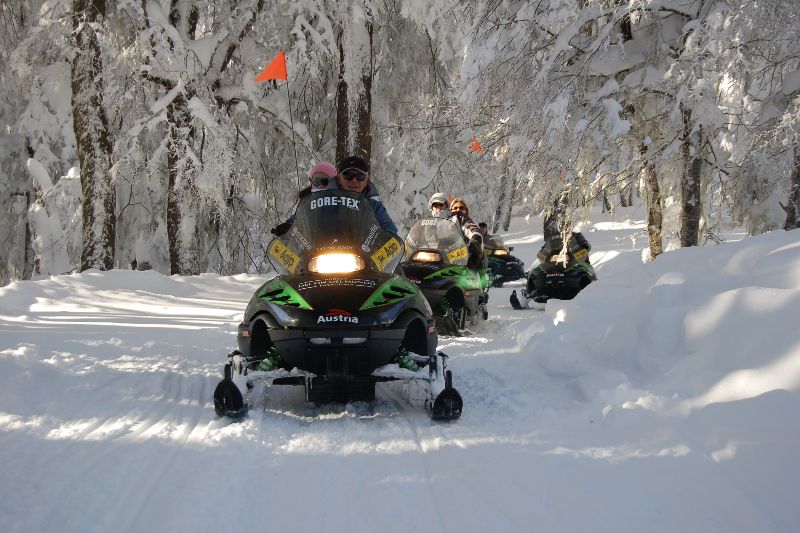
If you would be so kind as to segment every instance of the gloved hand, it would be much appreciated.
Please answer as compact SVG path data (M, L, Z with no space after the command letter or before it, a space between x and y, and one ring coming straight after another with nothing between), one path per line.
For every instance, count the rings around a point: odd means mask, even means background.
M282 223L271 229L271 233L277 237L279 237L287 232L291 226L291 222L286 221Z
M476 234L471 237L468 246L469 253L472 255L476 255L480 253L482 248L482 237Z

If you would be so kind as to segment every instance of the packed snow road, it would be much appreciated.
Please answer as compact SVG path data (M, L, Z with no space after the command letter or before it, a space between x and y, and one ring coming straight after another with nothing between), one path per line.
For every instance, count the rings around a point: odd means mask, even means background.
M4 482L0 491L0 520L4 531L309 531L323 528L338 531L792 531L800 521L793 490L798 474L800 355L795 318L800 312L800 245L783 235L768 236L752 243L676 252L648 270L640 264L640 251L603 246L600 234L593 255L602 282L586 288L586 297L538 311L513 311L507 298L517 283L491 291L490 321L467 337L439 339L465 403L461 419L442 425L405 400L397 383L378 384L376 402L315 407L304 403L302 387L273 387L241 423L216 418L210 400L245 304L262 279L254 276L172 278L152 272L92 272L0 287L0 452ZM608 265L637 267L615 278ZM519 255L530 259L536 240L530 238ZM716 265L715 279L700 272L703 263Z
M375 404L358 403L312 407L304 402L302 387L274 387L242 423L215 417L210 401L226 351L235 343L234 331L242 306L262 280L253 276L170 278L151 273L115 271L16 284L4 289L2 322L3 408L0 441L7 465L6 478L16 489L0 502L2 514L24 529L165 530L244 526L257 516L268 516L271 527L310 529L324 517L338 529L372 529L391 516L399 529L414 524L448 531L463 519L462 505L494 508L470 517L463 527L492 526L500 509L511 528L524 526L522 510L496 486L487 501L487 479L473 480L470 447L491 445L497 438L466 429L487 411L509 420L514 406L505 403L502 391L490 391L498 375L488 381L474 370L465 373L463 386L476 389L469 396L470 410L459 425L433 424L423 410L406 402L396 384L380 384ZM486 345L490 339L479 336L462 339L443 339L442 349L469 351ZM59 502L31 510L22 504L26 501ZM497 331L498 324L489 324L485 331Z

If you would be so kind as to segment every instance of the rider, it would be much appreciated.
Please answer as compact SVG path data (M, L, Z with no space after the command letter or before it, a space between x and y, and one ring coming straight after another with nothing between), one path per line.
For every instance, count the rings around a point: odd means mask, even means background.
M443 193L434 193L430 198L428 202L428 208L430 211L432 216L439 218L450 218L451 215L449 210L450 206L448 196Z
M383 229L397 235L398 231L386 209L379 198L378 191L374 184L369 178L369 164L359 156L351 155L338 162L337 167L338 172L337 177L338 184L341 189L364 194L369 199L379 223Z
M351 156L339 162L340 172L330 162L322 161L313 166L309 172L309 185L298 192L298 201L293 208L291 216L284 222L272 229L271 233L276 236L281 236L290 228L295 219L297 203L308 194L331 189L340 189L363 194L367 197L379 223L384 230L397 234L397 228L379 198L377 189L368 178L368 165L364 160L356 156Z
M449 219L458 225L466 241L469 243L471 259L481 253L482 244L483 240L478 227L468 215L468 208L463 199L455 199L451 202L446 194L439 192L433 194L428 201L428 206L433 217Z
M552 245L562 246L561 236L557 234L552 234L544 243L543 245L537 253L537 259L539 259L540 263L545 263L550 256L554 254L560 253L561 249L552 249ZM591 245L582 233L572 230L570 239L575 241L579 247L586 250L587 254L585 258L585 262L590 264L588 253L591 249Z
M450 203L451 220L459 224L464 235L469 240L469 251L470 255L468 265L472 268L477 270L485 267L484 260L485 259L482 248L483 242L483 237L478 226L469 216L469 210L466 203L463 199L457 198Z

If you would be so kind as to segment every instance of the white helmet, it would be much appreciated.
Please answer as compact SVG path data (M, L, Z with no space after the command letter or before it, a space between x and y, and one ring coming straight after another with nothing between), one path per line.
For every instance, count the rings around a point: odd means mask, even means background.
M441 203L445 204L448 209L450 204L446 194L442 193L438 192L438 193L433 194L430 198L428 202L428 209L432 209L433 203Z

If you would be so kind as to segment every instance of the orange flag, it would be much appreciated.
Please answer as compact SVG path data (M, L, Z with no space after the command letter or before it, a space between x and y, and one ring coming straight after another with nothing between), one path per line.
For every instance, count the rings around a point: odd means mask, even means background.
M275 57L269 65L267 65L257 77L255 81L258 83L270 80L288 80L285 55L285 51L280 51Z
M480 145L476 137L477 136L472 136L471 142L470 149L471 152L475 152L484 153L485 149Z

